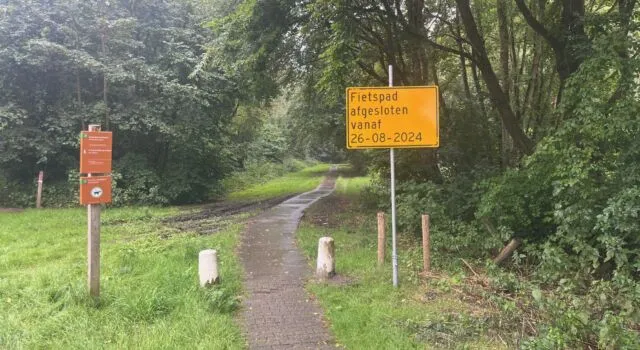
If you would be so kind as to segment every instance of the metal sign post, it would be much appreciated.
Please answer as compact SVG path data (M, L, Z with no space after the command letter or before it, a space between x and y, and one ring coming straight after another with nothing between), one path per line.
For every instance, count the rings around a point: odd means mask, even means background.
M390 155L391 195L391 205L392 227L392 259L393 281L393 286L398 288L398 259L397 255L396 232L396 214L395 191L395 161L394 148L390 148ZM393 66L389 64L388 71L389 87L393 87Z
M381 148L390 149L390 169L391 205L393 286L398 287L398 264L396 218L395 159L394 148L439 148L439 95L437 86L409 86L393 87L393 67L389 64L388 69L389 87L347 87L346 92L346 145L348 149L366 149Z

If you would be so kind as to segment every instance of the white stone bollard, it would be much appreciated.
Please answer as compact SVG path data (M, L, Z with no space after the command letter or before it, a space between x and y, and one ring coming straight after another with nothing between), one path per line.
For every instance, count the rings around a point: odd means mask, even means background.
M200 251L199 256L199 274L200 286L205 287L209 285L218 283L219 281L218 269L217 254L216 250L209 249L207 250Z
M329 237L321 237L318 244L317 268L316 273L317 277L325 279L325 278L329 278L335 275L335 249L334 242L333 238Z

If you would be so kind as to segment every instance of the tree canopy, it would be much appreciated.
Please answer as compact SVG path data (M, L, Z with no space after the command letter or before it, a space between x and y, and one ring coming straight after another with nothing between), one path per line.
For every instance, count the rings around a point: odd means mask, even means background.
M201 25L203 18L193 3L175 1L168 2L148 1L65 1L52 3L48 1L4 1L0 8L0 106L0 167L7 182L30 182L36 170L44 169L49 180L65 180L77 172L78 134L88 123L101 123L104 130L115 130L114 170L122 201L183 202L206 199L208 193L223 176L229 163L225 155L228 126L236 108L236 86L216 70L196 70L205 52L203 45L209 32Z

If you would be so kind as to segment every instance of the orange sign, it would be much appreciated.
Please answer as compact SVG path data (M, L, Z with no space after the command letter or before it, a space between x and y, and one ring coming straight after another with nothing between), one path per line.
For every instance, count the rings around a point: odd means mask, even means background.
M82 131L80 137L80 173L88 174L91 173L110 173L112 165L112 132L92 131Z
M80 204L85 205L91 204L110 203L112 198L111 176L94 176L90 177L80 177Z
M408 87L352 87L346 89L346 141L348 149L380 148L398 148L439 147L439 113L438 86L410 86Z

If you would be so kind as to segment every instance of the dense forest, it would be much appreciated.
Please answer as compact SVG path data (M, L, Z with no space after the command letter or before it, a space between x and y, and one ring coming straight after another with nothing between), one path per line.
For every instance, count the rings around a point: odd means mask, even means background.
M450 249L495 256L507 245L496 261L513 273L526 268L536 282L571 294L548 308L558 310L558 323L541 333L537 347L575 347L579 339L591 339L604 348L623 348L637 338L637 330L629 329L628 320L638 319L640 252L640 16L636 0L308 0L111 0L0 0L0 205L31 206L37 172L45 169L49 206L66 205L76 202L79 132L89 123L99 123L114 133L115 204L178 204L210 200L225 191L224 179L268 163L286 167L293 157L348 163L374 176L367 198L375 206L388 207L388 153L384 151L345 151L344 90L350 86L385 86L387 65L394 65L395 86L439 85L441 148L397 151L399 222L404 233L419 232L419 213L430 212L435 230L450 235Z

